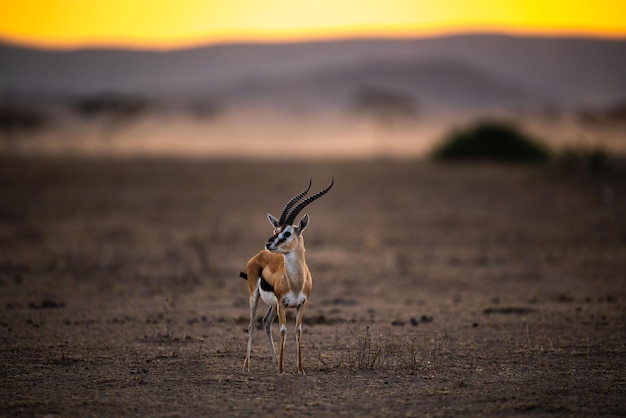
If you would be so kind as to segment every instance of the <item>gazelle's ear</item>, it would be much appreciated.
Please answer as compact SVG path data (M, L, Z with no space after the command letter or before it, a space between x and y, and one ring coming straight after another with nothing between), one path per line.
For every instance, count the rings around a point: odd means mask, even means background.
M308 224L309 220L309 218L308 214L305 214L302 219L301 219L299 224L296 228L296 232L298 235L301 234Z
M275 229L279 227L280 225L280 223L278 219L277 219L269 213L267 213L267 216L269 221L273 226Z

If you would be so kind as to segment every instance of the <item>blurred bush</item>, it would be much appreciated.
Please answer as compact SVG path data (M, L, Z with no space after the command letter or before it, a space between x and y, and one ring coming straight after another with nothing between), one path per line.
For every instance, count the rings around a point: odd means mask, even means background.
M478 123L465 129L452 132L432 151L432 157L437 160L482 160L504 162L539 162L546 161L551 157L548 149L535 139L527 135L513 125L502 122L487 121Z

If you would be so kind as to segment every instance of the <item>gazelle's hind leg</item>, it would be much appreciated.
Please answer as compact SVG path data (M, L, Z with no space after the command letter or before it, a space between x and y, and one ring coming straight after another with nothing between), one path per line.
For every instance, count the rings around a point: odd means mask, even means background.
M252 346L254 327L255 329L255 319L259 296L259 291L258 286L252 294L249 299L250 311L250 320L248 330L248 337L247 352L243 367L244 372L249 372L249 366Z
M302 354L301 343L302 325L305 303L307 302L304 302L297 307L296 318L296 326L295 331L297 351L297 363L298 373L305 374L303 367Z
M263 322L265 329L267 339L269 348L272 356L273 364L278 372L278 365L276 355L275 348L272 336L271 326L277 314L276 306L270 306L264 318L263 317Z

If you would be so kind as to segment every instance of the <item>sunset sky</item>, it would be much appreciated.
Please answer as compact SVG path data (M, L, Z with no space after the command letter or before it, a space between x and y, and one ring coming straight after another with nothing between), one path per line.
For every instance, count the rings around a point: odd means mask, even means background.
M1 0L0 5L0 40L25 45L60 48L95 46L110 46L160 49L226 42L268 42L381 36L390 37L409 37L474 32L496 32L529 35L579 35L626 39L626 2L622 0L597 0L592 2L579 0L516 0L512 1L482 0L465 1L457 0L319 0L315 1L251 0L212 1L208 0Z

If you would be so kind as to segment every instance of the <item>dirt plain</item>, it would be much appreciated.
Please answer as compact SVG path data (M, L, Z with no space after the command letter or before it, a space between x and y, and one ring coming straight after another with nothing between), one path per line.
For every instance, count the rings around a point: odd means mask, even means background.
M409 160L274 162L135 159L87 159L4 158L0 167L0 416L456 416L625 416L626 412L626 180L623 167L598 174L566 167L477 164L443 165ZM242 372L247 336L247 288L237 274L272 233L265 212L279 214L285 202L312 178L314 190L323 188L334 175L336 188L306 209L312 219L305 233L308 263L315 281L305 316L303 341L306 376L296 374L293 327L288 328L286 374L276 376L262 331L255 334L250 373Z

